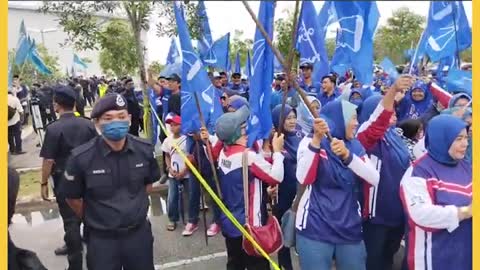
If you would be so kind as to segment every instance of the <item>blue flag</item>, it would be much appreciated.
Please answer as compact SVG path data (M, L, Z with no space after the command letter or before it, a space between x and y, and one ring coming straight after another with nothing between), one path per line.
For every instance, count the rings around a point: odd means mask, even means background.
M284 69L282 64L280 62L274 54L274 72L283 72Z
M250 53L248 50L247 52L246 69L246 74L248 79L250 79L252 75L252 69L251 62Z
M182 53L182 61L183 65L182 70L181 108L182 119L186 119L182 123L182 133L186 134L199 131L201 125L199 119L199 113L196 105L195 94L197 95L205 122L207 126L211 126L210 121L214 123L219 116L223 113L219 99L215 99L215 89L212 85L207 73L199 57L194 50L192 45L190 36L184 16L182 5L180 1L174 1L174 10Z
M330 65L332 70L338 74L342 76L344 75L349 68L351 68L351 64L350 55L346 52L346 48L345 48L339 45L345 43L345 42L343 38L341 29L337 29L336 44L335 52L334 52Z
M158 140L158 128L159 124L157 118L158 117L155 117L157 107L156 102L157 97L155 93L152 88L148 87L149 100L150 108L152 111L151 117L152 137L152 144L155 146Z
M30 43L29 38L26 33L26 30L23 19L20 26L19 35L19 39L17 43L15 58L15 62L17 65L21 65L27 60L30 53L31 45L31 41Z
M459 91L464 92L471 96L472 96L472 72L470 71L459 70L455 68L453 68L453 69L449 71L447 76L445 79L447 89L451 92L455 91Z
M356 79L365 84L370 84L373 79L373 36L379 20L379 13L376 2L356 2L330 1L324 4L329 6L328 14L329 14L328 24L339 22L341 29L343 42L340 42L338 45L346 49L345 51L349 56Z
M425 53L430 57L431 61L438 61L442 58L455 54L471 46L472 40L472 33L465 12L462 1L431 1L430 4L427 27L424 34L425 36Z
M241 70L240 55L238 51L236 55L235 66L234 73L241 73Z
M89 68L88 67L87 64L82 61L78 56L79 55L74 54L73 60L74 66L75 64L79 65L85 69Z
M270 106L271 92L271 84L273 80L273 53L259 29L257 28L255 32L253 47L253 64L252 77L250 81L250 91L249 102L251 114L247 124L248 142L250 148L256 140L268 138L270 134L272 126L272 120ZM258 21L262 24L271 39L273 36L273 22L275 6L274 2L270 1L261 1L258 14Z
M232 70L230 58L228 56L227 59L227 63L225 72L226 72L228 76L229 78L229 74L230 76Z
M171 40L171 44L169 50L166 61L166 64L169 65L178 62L182 62L180 61L181 59L180 54L177 47L176 43L175 38L172 38Z
M393 79L394 82L398 77L399 75L397 70L395 66L391 60L387 57L385 57L380 64L380 65L383 69L385 73L387 73L389 77Z
M48 67L45 64L43 60L39 54L37 49L36 46L35 40L33 40L32 43L30 51L29 58L36 69L41 73L47 75L51 75L52 73Z
M456 55L453 55L440 59L436 72L436 76L439 80L440 79L444 76L444 71L445 67L449 67L447 68L447 72L448 72L455 68L457 61Z
M216 68L222 70L226 70L228 65L229 49L230 33L229 33L216 40L208 51L203 57L202 59L205 65Z
M198 42L198 49L202 58L208 51L212 45L213 42L209 24L208 17L206 12L205 5L203 0L200 0L198 3L196 12L198 17L200 20L200 39Z
M300 54L300 64L306 63L312 63L314 67L312 76L314 81L320 81L323 76L327 75L329 71L328 64L328 57L324 41L324 31L319 25L315 8L312 1L304 0L302 2L302 6L298 24L296 48Z

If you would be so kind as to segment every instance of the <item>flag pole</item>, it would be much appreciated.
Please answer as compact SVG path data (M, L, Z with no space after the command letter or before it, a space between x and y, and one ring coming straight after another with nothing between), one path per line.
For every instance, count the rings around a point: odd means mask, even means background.
M283 94L281 112L279 121L280 121L278 130L277 131L279 134L283 132L283 123L285 118L284 113L286 101L288 93L290 86L290 76L293 63L294 49L296 41L298 23L299 19L298 17L299 9L299 5L300 1L296 0L293 21L293 26L291 38L291 43L289 48L289 52L287 58L287 66L283 68L286 75L287 90ZM292 78L293 80L296 78Z
M257 27L260 31L275 55L284 68L287 68L287 64L285 60L279 51L273 45L272 41L265 30L262 24L257 19L255 14L250 7L247 1L242 0L243 5L244 5L251 17L254 21ZM319 116L318 112L314 110L305 93L303 89L301 89L297 81L293 80L294 87L298 93L301 97L304 103L308 108L310 112L314 118L318 118ZM330 141L332 138L330 133L327 133L326 135Z
M417 56L420 44L422 40L425 33L427 26L423 31L420 37L416 48L413 56L410 62L409 75L411 75L413 70L413 65L414 61L416 61Z
M457 1L456 1L451 5L456 5L452 7L452 13L454 26L454 30L456 45L456 54L457 58L456 65L457 63L457 68L460 69L460 60L461 62L459 51L459 44L457 32L456 15L455 8L456 10Z
M207 139L206 145L209 161L212 171L216 186L217 189L219 194L220 199L222 199L222 196L220 191L220 187L216 171L215 166L213 162L213 157L211 145L209 141ZM196 102L196 106L199 113L199 118L202 128L206 128L206 126L202 111L201 110L200 104L197 93L195 91L194 93L195 100Z

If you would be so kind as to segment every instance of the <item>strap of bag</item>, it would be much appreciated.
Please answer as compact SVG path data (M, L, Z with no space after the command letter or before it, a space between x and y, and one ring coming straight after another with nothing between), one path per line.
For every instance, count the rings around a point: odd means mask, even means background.
M294 212L298 212L297 211L301 197L302 197L307 187L307 185L300 184L300 186L298 187L296 196L292 205L292 209Z
M248 179L248 148L246 148L243 153L242 160L242 171L243 183L244 195L245 215L245 223L249 224L248 223L249 218L248 214L249 210L248 197L249 190Z

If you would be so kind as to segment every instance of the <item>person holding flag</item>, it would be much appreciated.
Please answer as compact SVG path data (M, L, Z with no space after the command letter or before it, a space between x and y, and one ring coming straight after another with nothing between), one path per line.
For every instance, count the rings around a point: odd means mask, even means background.
M395 131L396 121L394 106L396 93L410 87L413 82L411 76L405 76L399 78L383 97L379 95L375 95L368 98L363 102L359 120L361 124L356 136L365 149L380 175L380 180L377 186L367 183L363 183L363 190L362 215L365 220L363 224L364 239L367 252L367 270L376 270L391 269L393 265L393 258L400 247L405 225L403 211L399 195L399 182L410 164L410 155L409 150L399 134Z
M364 148L354 136L358 125L355 105L345 100L337 100L329 103L322 108L321 118L315 118L313 126L313 133L303 138L298 148L296 175L299 183L308 186L300 199L299 205L296 215L296 245L302 270L324 270L331 269L334 255L337 270L365 270L366 254L363 238L362 225L357 187L360 181L364 181L373 186L377 186L379 181L379 174L366 154ZM331 132L332 140L324 138Z

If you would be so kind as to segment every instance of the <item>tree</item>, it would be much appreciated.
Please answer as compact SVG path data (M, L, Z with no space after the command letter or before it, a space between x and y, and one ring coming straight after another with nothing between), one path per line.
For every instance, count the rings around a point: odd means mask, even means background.
M124 21L118 20L113 20L108 25L99 35L99 40L102 49L99 56L100 65L104 73L112 73L119 77L132 74L136 72L138 68L136 47L134 38L132 32Z
M253 56L251 50L253 47L253 40L251 39L244 39L242 38L243 34L243 31L239 30L235 30L234 33L233 38L230 42L230 60L233 69L236 57L238 51L240 55L240 62L242 67L245 66L247 57L247 51L250 51L251 55L251 57Z
M44 82L54 83L58 79L64 77L61 70L60 71L59 57L55 55L51 55L43 44L37 44L37 50L44 63L49 69L52 73L51 75L47 75L39 73L29 59L24 64L20 65L16 65L14 61L15 53L14 49L8 51L8 57L9 63L11 60L13 64L12 69L12 74L18 74L24 83L30 87L31 87L34 82Z
M274 22L275 36L274 45L277 47L284 57L288 55L291 44L291 37L293 29L293 18L294 14L288 9L282 11L287 14L287 18L281 18Z
M168 36L169 37L173 37L177 35L177 26L173 8L174 1L160 1L159 17L161 18L161 21L157 23L157 35L160 37ZM189 30L192 40L196 40L200 39L202 30L201 29L201 24L203 17L197 15L197 4L192 3L189 2L184 5L184 8L186 15L187 26Z
M157 61L153 61L149 66L149 70L151 70L153 75L157 77L164 68L164 65L160 64L161 63Z
M159 25L167 29L172 29L176 28L176 24L174 20L173 10L168 9L169 6L174 7L167 3L158 1L136 1L130 0L127 1L43 1L43 6L39 9L44 12L54 12L59 18L59 24L68 37L65 41L65 44L73 45L78 50L100 49L101 44L100 40L102 28L102 24L97 14L104 13L122 15L127 18L135 41L135 46L137 65L141 86L143 90L144 118L145 123L150 123L150 109L147 90L147 82L145 64L145 53L146 49L141 38L142 31L148 31L149 27L149 18L156 7L160 8L159 13L169 19L166 25ZM151 136L150 124L145 124L146 134L150 139ZM190 3L187 3L187 21L189 16L193 19L192 12L188 13Z
M469 48L461 52L460 53L460 59L464 62L466 62L471 63L472 61L472 47Z
M334 53L336 48L336 39L334 38L327 38L325 41L325 45L327 52L329 60L330 59L332 59Z
M401 7L393 12L392 16L387 19L387 24L379 28L375 37L374 44L375 60L380 61L387 55L393 62L398 63L403 62L403 51L413 47L418 43L426 21L424 16L418 15L409 10L407 7Z

